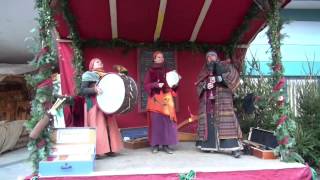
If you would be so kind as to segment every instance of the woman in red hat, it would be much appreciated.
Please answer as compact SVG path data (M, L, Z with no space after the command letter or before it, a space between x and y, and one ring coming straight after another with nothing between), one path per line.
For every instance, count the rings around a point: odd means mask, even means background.
M156 153L160 150L161 146L164 151L169 154L173 153L172 149L169 146L177 144L177 119L175 110L175 106L173 98L176 94L177 86L170 88L166 81L166 73L170 71L165 66L163 53L159 51L153 52L153 64L146 73L144 81L144 88L148 95L147 109L149 124L149 142L152 147L152 152Z
M96 98L96 95L101 93L104 91L97 86L96 85L99 80L106 74L103 68L103 64L101 60L97 58L93 58L90 62L89 67L89 71L86 71L82 76L82 81L81 86L80 93L85 96L86 102L85 100L84 115L84 125L87 127L91 127L96 128L96 137L97 135L96 144L96 153L98 158L118 152L123 148L123 143L122 145L121 137L116 120L113 116L107 116L99 109Z

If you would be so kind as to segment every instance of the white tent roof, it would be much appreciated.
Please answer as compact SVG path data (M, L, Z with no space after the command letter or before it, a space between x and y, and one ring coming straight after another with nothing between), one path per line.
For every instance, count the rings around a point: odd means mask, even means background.
M0 63L0 75L18 75L34 71L36 69L28 64L12 64Z

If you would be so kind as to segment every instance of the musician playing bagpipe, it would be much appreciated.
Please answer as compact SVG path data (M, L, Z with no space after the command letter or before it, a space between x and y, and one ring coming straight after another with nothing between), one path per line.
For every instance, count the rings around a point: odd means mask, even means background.
M198 76L198 80L196 83L197 93L200 101L199 110L198 135L196 145L201 151L227 151L232 152L233 156L237 158L240 157L240 151L242 147L239 141L242 135L239 124L233 109L233 92L238 87L239 81L239 74L232 64L228 61L220 61L216 52L214 51L209 51L206 55L206 62Z
M96 142L96 153L98 158L118 152L123 148L121 137L116 120L115 120L114 116L108 116L103 112L99 109L97 102L96 96L103 93L103 91L109 91L106 89L102 89L97 86L97 82L106 74L103 68L103 64L99 58L93 58L90 62L89 66L89 70L82 75L82 79L80 93L85 96L84 115L84 125L87 127L91 127L96 128L97 139Z
M144 88L148 95L147 109L149 126L149 142L152 147L152 152L156 153L160 150L161 146L164 151L169 154L173 153L172 149L170 149L169 145L176 145L178 141L177 140L177 120L175 106L173 97L176 96L177 83L171 86L166 79L170 79L168 76L173 73L173 75L175 71L169 71L169 69L165 67L164 56L162 52L158 51L153 53L153 64L146 73L144 80ZM181 79L178 74L175 79Z

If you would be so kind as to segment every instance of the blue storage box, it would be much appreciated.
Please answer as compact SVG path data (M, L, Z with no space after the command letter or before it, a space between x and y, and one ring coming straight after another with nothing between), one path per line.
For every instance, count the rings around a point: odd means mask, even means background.
M120 130L123 140L126 141L138 139L143 138L147 138L148 136L148 128L146 127L137 127L135 128L124 128Z
M52 135L52 139L54 143L51 150L50 155L47 160L40 161L39 166L39 177L50 176L55 176L78 175L88 175L94 171L94 166L96 139L96 132L95 128L58 128L53 131Z
M147 147L149 146L148 137L148 128L146 127L136 127L134 128L124 128L120 130L123 139L123 143L125 148L134 149L142 148Z

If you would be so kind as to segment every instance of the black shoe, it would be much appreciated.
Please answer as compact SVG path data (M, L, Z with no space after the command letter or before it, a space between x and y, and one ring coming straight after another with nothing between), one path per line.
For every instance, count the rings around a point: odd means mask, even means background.
M115 157L116 155L116 153L114 152L109 152L104 155L111 157Z
M173 151L170 149L168 145L164 145L163 147L163 151L169 154L173 154Z
M236 158L240 158L241 152L240 154L240 150L235 150L237 151L232 151L232 155Z
M104 155L100 155L96 154L95 157L96 160L104 159L106 156Z
M207 153L211 153L213 151L209 150L204 150L200 149L202 152Z
M159 151L159 146L157 145L153 147L152 148L152 153L158 153Z

